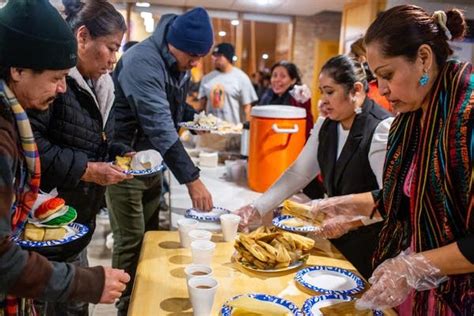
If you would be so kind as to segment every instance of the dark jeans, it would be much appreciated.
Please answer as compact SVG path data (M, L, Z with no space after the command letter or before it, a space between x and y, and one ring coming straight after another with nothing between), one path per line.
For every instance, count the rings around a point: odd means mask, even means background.
M142 177L137 177L108 187L106 193L106 199L114 241L112 261L112 266L115 268L123 269L130 274L131 278L117 305L119 315L126 315L127 312L135 275L143 238L146 231L158 229L158 211L160 202L162 186L162 175L160 172L158 175Z

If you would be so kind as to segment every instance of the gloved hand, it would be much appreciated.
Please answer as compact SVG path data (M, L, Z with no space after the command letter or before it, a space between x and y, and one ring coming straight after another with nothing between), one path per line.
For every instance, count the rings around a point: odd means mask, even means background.
M367 217L360 215L358 211L359 206L354 199L354 195L347 195L315 200L311 201L311 211L314 221L318 222L322 221L320 229L313 233L316 237L329 238L337 238L362 225L363 224L359 221Z
M250 204L242 207L233 212L235 214L240 216L241 220L239 224L239 230L243 231L244 232L248 232L250 226L258 226L262 225L262 218L260 214L254 205Z
M384 309L397 306L404 302L404 301L412 290L422 291L438 287L442 283L449 279L445 276L441 275L440 270L436 267L425 257L420 253L410 253L407 251L402 251L398 256L387 260L377 267L369 281L373 285L356 303L357 309Z

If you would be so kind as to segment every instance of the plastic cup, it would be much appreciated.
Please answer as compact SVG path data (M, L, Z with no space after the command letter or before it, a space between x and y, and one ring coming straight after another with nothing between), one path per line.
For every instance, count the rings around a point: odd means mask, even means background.
M211 315L213 305L215 296L218 286L218 282L214 278L205 276L204 277L198 276L191 278L188 282L188 287L194 316L207 316Z
M189 231L188 235L191 241L192 242L198 240L211 240L212 236L212 233L205 230L196 229Z
M211 277L213 273L213 271L211 267L207 265L197 264L191 264L187 266L184 270L186 277L186 283L189 295L190 295L190 292L188 283L191 278L196 277L202 277L204 276Z
M186 275L186 281L188 282L191 278L199 276L201 277L204 276L212 276L213 272L212 268L210 266L201 264L189 264L184 270L184 271Z
M195 264L201 264L205 265L210 266L216 245L214 242L207 240L196 240L191 243L192 261Z
M240 222L241 218L241 217L235 214L224 214L220 216L220 220L224 241L228 242L234 240L237 234L238 226Z
M197 220L193 219L184 218L177 221L181 247L187 248L190 247L191 241L192 241L190 237L189 236L189 232L193 230L195 230L199 223Z

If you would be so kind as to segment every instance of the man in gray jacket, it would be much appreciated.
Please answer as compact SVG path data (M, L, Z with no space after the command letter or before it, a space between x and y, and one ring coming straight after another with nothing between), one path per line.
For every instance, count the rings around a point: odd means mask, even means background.
M114 141L127 146L129 151L139 151L153 149L159 151L167 165L180 183L186 185L194 208L202 210L209 210L213 207L211 195L199 178L199 170L194 164L184 149L177 132L179 123L185 120L186 113L193 112L185 102L190 79L189 70L197 64L201 58L208 53L213 43L213 33L210 19L204 8L196 8L179 16L172 14L162 16L156 30L150 37L128 50L119 61L113 76L116 90L115 111L116 124ZM159 203L161 186L161 175L139 177L108 187L106 196L109 209L114 239L113 266L125 269L133 278L135 271L143 237L145 231L157 228L157 211ZM131 289L131 282L118 305L119 313L126 313Z

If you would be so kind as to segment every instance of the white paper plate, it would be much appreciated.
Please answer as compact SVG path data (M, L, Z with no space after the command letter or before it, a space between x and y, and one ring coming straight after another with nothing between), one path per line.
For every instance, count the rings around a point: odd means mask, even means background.
M188 209L185 213L185 217L195 219L199 221L210 222L220 222L220 215L227 214L231 213L230 212L229 210L224 208L218 207L213 207L213 209L209 212L203 212L194 208Z
M285 225L285 221L295 218L293 216L289 215L281 215L277 217L276 217L271 221L274 226L287 231L304 233L317 231L319 228L315 226L308 225L306 226L302 226L298 227L290 226Z
M319 308L321 308L339 303L352 300L355 298L348 296L336 294L328 294L330 295L315 296L310 298L306 300L302 308L302 310L305 316L318 316L322 315ZM383 316L383 312L379 311L373 311L373 315L378 316Z
M285 299L276 296L264 294L245 294L251 297L260 301L271 302L278 305L286 308L291 315L296 316L303 316L302 312L299 309L294 303ZM232 316L232 308L226 304L231 301L236 299L241 296L239 295L232 298L224 304L221 310L221 316Z
M352 295L364 290L364 283L360 277L349 271L341 268L329 266L312 266L301 270L296 274L295 279L296 282L309 289L321 293L329 294Z

